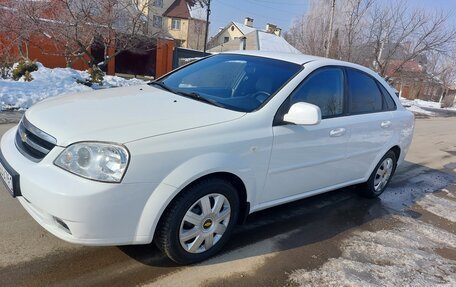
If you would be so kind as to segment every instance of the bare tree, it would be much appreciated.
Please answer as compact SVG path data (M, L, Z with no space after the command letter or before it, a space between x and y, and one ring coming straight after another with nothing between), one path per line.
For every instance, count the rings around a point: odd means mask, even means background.
M33 17L39 14L41 6L36 4L32 1L4 1L0 7L0 32L3 38L2 45L5 47L2 47L3 53L14 45L21 58L28 59L29 55L29 45L31 37L36 33L38 29L34 23Z
M285 35L286 40L303 53L320 56L325 56L325 45L326 37L329 27L329 20L327 16L330 12L329 2L326 1L322 3L316 0L312 0L309 4L309 8L307 13L293 23L289 30Z
M362 44L363 46L363 25L366 21L366 14L372 6L375 0L345 0L342 7L341 20L343 24L342 29L342 34L338 54L341 60L360 62L363 60L359 58L361 55L357 51Z
M367 44L372 45L373 57L373 66L382 76L387 77L401 70L405 64L413 60L419 60L420 57L425 57L427 53L433 52L442 53L447 53L456 40L456 30L448 25L450 14L442 12L435 12L429 13L421 9L410 10L410 5L405 1L397 1L384 5L375 5L372 10L369 21L367 39Z
M432 78L433 81L438 81L441 85L440 94L438 94L438 100L441 104L448 93L450 86L456 82L456 48L454 48L449 55L443 55L439 53L432 53L428 54L427 71L428 75Z
M52 42L55 48L52 52L42 49L42 53L64 56L69 67L75 59L82 59L90 66L97 64L102 67L118 54L126 50L140 46L156 35L148 34L146 11L149 6L149 1L143 0L57 0L53 1L12 1L19 3L14 5L15 16L25 19L22 23L27 23L27 27L33 27L33 31L29 32L21 26L17 27L17 33L21 32L21 38L29 39L25 36L33 34L38 34L47 38L46 43ZM92 52L93 45L100 45L103 49L103 60L98 63Z

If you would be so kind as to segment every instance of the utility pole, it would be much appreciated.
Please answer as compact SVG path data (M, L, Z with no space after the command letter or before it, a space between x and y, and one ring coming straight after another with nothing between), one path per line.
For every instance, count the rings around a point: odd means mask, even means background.
M332 45L332 36L333 26L335 11L335 4L336 0L329 0L332 1L331 8L330 18L329 29L327 37L327 44L325 53L325 57L329 57L330 49Z
M209 28L209 22L210 12L211 14L210 6L211 0L207 0L207 7L206 24L206 29L205 34L204 45L203 52L206 53L207 45L208 36Z

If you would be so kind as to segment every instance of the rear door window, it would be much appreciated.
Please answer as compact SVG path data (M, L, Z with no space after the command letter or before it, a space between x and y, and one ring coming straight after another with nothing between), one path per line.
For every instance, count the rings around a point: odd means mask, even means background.
M355 114L372 113L379 112L383 110L383 97L374 79L366 74L360 71L353 69L347 69L348 84L349 100L349 108L350 114Z
M396 110L396 104L392 98L390 93L379 83L378 84L383 94L383 96L385 100L385 105L384 110L389 110L387 111Z

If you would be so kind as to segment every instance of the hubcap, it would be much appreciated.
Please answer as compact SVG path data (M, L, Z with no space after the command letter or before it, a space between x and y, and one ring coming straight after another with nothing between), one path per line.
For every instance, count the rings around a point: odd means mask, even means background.
M386 158L380 165L378 169L377 170L374 180L374 187L375 191L381 191L385 186L387 184L393 170L393 160L390 158Z
M180 244L187 252L194 253L200 253L208 250L218 243L225 231L229 223L231 212L230 204L227 198L221 194L214 193L205 196L196 201L186 212L180 226L179 237Z

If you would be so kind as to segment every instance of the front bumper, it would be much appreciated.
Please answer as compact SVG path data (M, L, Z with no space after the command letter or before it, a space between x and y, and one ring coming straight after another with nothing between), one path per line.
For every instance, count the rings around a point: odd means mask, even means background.
M86 245L117 245L150 243L152 234L142 234L137 228L146 203L157 185L153 183L122 183L118 184L97 182L85 179L63 170L53 164L53 160L63 151L62 147L56 146L42 161L35 163L24 157L17 149L14 142L16 127L3 134L1 142L1 151L6 161L19 175L20 187L22 195L17 197L20 203L39 224L51 233L66 241Z

